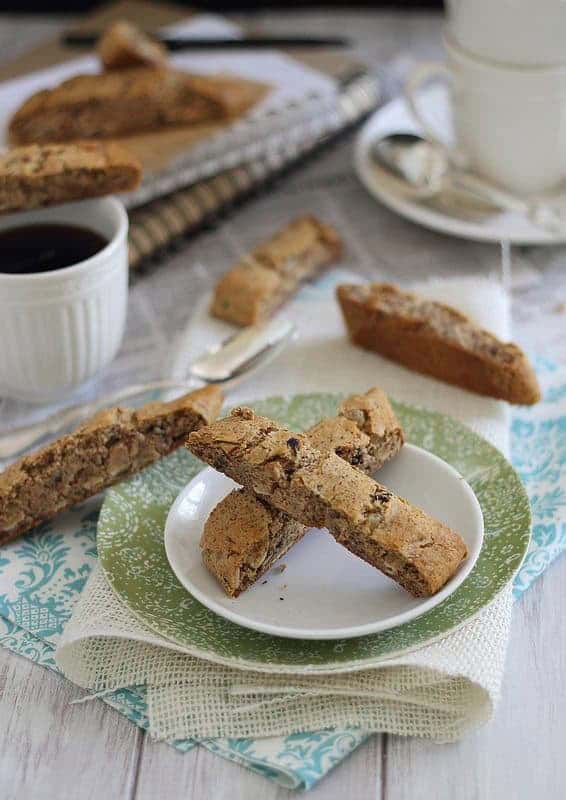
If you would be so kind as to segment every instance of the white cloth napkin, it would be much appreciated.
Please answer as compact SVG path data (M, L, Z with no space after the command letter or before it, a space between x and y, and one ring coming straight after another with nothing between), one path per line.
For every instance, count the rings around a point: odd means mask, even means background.
M243 671L200 661L141 624L113 593L100 569L88 584L57 649L57 663L69 679L96 693L136 684L146 684L150 733L160 738L211 737L266 737L331 727L358 726L366 730L425 736L441 741L452 741L491 716L499 695L511 617L510 586L483 613L452 634L417 651L377 664L374 668L348 675L296 677ZM360 391L377 384L398 399L422 405L458 418L505 452L508 446L508 412L504 403L479 397L416 374L348 344L334 296L335 283L356 278L345 273L331 273L312 286L306 287L283 312L299 326L300 338L278 361L229 394L230 404L272 395L314 391ZM500 285L483 279L433 280L417 288L421 293L451 303L503 338L509 336L508 298ZM173 369L179 374L202 349L226 336L229 327L207 317L207 301L200 306L188 330L183 335Z

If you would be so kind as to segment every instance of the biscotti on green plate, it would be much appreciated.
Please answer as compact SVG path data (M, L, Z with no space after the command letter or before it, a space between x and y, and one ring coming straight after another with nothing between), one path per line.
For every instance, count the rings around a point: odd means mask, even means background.
M71 143L21 146L0 155L0 212L13 212L105 195L131 191L139 185L142 173L140 162L125 148L114 142L85 141Z
M416 597L432 596L439 591L454 574L467 554L467 547L460 535L377 482L333 453L325 454L314 448L305 434L294 433L269 419L255 415L251 409L241 407L228 416L190 434L187 445L192 453L257 495L264 501L304 525L328 529L339 543L386 574Z
M307 215L293 221L242 259L221 278L215 289L211 310L213 316L241 326L256 324L268 319L283 303L293 295L302 282L313 277L338 259L342 251L342 244L336 230L311 215Z
M350 338L354 344L377 353L408 368L479 394L501 399L513 404L535 404L540 398L540 391L534 371L523 351L515 344L502 341L492 334L476 325L462 313L447 305L429 300L386 283L376 283L367 285L345 284L337 287L337 296Z
M102 411L74 431L30 455L24 456L0 474L0 544L6 543L42 521L49 519L106 488L132 475L181 446L190 432L213 421L220 411L223 400L222 392L217 387L209 386L169 402L154 402L137 409L118 407Z
M236 597L254 583L303 536L307 528L283 512L274 508L251 492L242 489L232 491L213 510L206 521L200 543L204 563L230 596ZM323 420L306 432L310 442L323 453L333 452L370 475L400 451L404 440L403 431L384 392L376 387L363 394L352 395L340 404L337 416Z

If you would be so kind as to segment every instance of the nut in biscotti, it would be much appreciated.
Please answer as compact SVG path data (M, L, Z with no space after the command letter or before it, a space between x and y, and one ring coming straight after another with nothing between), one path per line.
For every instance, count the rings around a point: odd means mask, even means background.
M205 565L221 584L228 595L236 597L256 581L305 534L307 528L283 512L272 507L248 490L234 490L213 509L205 524L200 544ZM370 474L399 452L404 440L403 432L385 393L376 387L364 394L352 395L341 403L337 416L323 420L306 432L310 442L323 453L333 452L356 467Z
M540 398L540 391L534 371L522 350L514 344L502 341L492 334L474 324L468 317L447 305L425 299L389 284L377 283L366 285L342 285L337 287L337 296L350 338L354 344L377 353L408 368L479 394L501 399L516 404L535 404Z
M271 505L304 525L328 529L339 543L383 572L416 596L430 596L439 591L454 574L467 554L467 548L459 534L412 505L332 453L325 455L313 447L306 435L293 433L269 419L255 415L250 409L243 408L189 436L187 446L196 456L233 479Z
M31 455L24 456L0 474L0 545L7 542L44 520L50 519L61 512L137 472L181 446L189 432L212 421L219 413L223 400L221 391L217 387L209 386L167 403L151 403L138 409L115 408L102 411L75 431L57 440Z

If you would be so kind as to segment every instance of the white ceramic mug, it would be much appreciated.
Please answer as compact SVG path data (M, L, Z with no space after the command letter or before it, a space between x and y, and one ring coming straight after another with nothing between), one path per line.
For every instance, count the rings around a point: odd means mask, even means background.
M548 66L566 63L566 2L562 0L447 0L447 17L449 34L460 46L474 56L502 64L524 66Z
M413 114L429 138L446 146L450 145L430 122L418 99L419 91L428 81L441 79L449 84L456 145L455 160L493 182L519 195L539 194L556 187L566 176L566 67L538 68L518 68L497 66L470 56L446 37L447 63L427 62L418 66L409 79L406 89L406 97Z
M0 217L0 231L28 225L52 223L81 226L99 232L109 243L93 256L72 266L48 272L25 274L2 273L0 265L0 397L7 396L37 402L59 399L94 376L114 358L123 338L127 307L128 277L127 243L128 217L123 205L116 198L106 197Z

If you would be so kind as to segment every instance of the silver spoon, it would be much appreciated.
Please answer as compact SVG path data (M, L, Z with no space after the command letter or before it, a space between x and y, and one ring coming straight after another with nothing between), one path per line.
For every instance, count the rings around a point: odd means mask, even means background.
M14 458L33 447L48 436L56 436L68 429L75 427L103 408L117 404L129 398L155 391L168 391L177 396L191 389L213 383L228 387L235 385L276 358L296 335L296 326L287 320L273 320L263 325L251 326L229 338L219 346L212 349L192 363L189 369L189 376L186 381L165 379L143 384L131 385L90 403L69 407L53 414L39 422L15 428L0 436L0 459L5 460Z
M400 190L418 198L431 198L449 189L463 192L499 208L527 213L530 209L530 205L524 201L478 177L463 170L450 160L449 153L438 145L412 132L399 132L389 134L377 140L371 147L371 156L377 165L395 180Z

